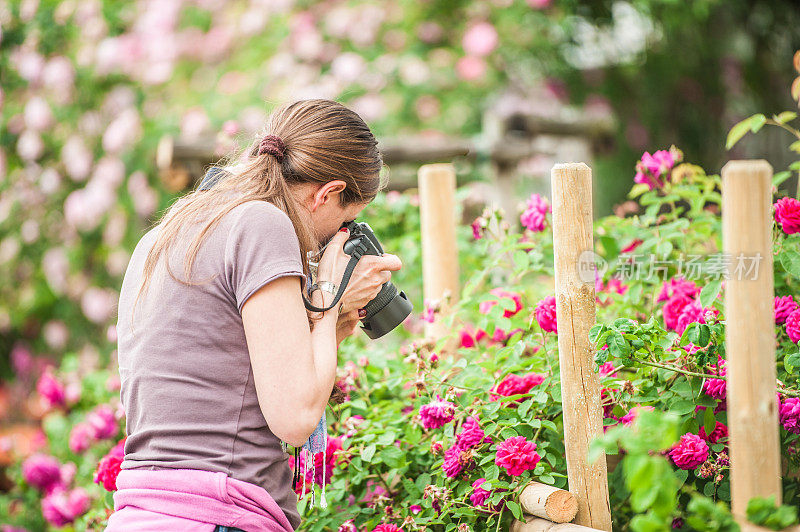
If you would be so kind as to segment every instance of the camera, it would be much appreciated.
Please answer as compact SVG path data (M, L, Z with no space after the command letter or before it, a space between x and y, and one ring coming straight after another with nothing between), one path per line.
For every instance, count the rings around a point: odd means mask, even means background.
M391 281L387 281L382 287L378 295L364 306L367 315L361 319L362 323L361 328L372 339L379 338L395 328L406 319L413 309L413 305L403 291L398 291ZM369 225L364 222L358 222L354 220L343 224L340 229L345 227L350 231L348 240L343 244L343 251L347 254L353 256L375 255L380 257L383 253L382 246Z

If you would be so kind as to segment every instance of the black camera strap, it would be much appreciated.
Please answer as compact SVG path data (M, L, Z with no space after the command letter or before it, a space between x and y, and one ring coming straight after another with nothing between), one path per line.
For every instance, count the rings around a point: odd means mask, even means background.
M307 309L316 312L323 312L334 307L340 299L344 292L357 263L362 255L358 249L353 252L344 272L342 279L334 299L330 306L324 308L316 307L301 294ZM363 243L358 246L363 248Z

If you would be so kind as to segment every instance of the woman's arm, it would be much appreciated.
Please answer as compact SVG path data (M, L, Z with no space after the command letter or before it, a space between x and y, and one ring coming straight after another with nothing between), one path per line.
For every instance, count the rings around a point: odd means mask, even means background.
M301 297L300 278L296 276L283 276L267 283L244 302L241 313L253 370L256 389L260 406L269 427L276 436L295 447L303 444L319 422L334 385L337 362L337 308L326 311L310 331L307 313ZM334 295L321 291L315 291L310 301L316 306L329 306Z

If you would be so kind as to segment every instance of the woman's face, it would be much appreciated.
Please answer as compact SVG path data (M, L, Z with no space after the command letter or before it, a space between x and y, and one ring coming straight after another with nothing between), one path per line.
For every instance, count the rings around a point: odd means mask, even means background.
M322 246L332 238L344 223L354 220L369 203L340 206L341 191L345 189L346 183L340 180L334 180L323 185L313 186L317 189L309 188L306 192L304 203L309 210L316 238Z

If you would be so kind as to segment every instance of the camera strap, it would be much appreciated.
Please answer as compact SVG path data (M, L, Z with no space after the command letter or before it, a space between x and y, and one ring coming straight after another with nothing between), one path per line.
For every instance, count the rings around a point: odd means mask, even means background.
M323 312L332 308L338 303L346 287L358 261L363 256L359 253L354 252L351 257L346 267L336 295L330 306L323 308L317 307L305 298L305 295L301 294L303 298L305 307L309 310L316 312Z

